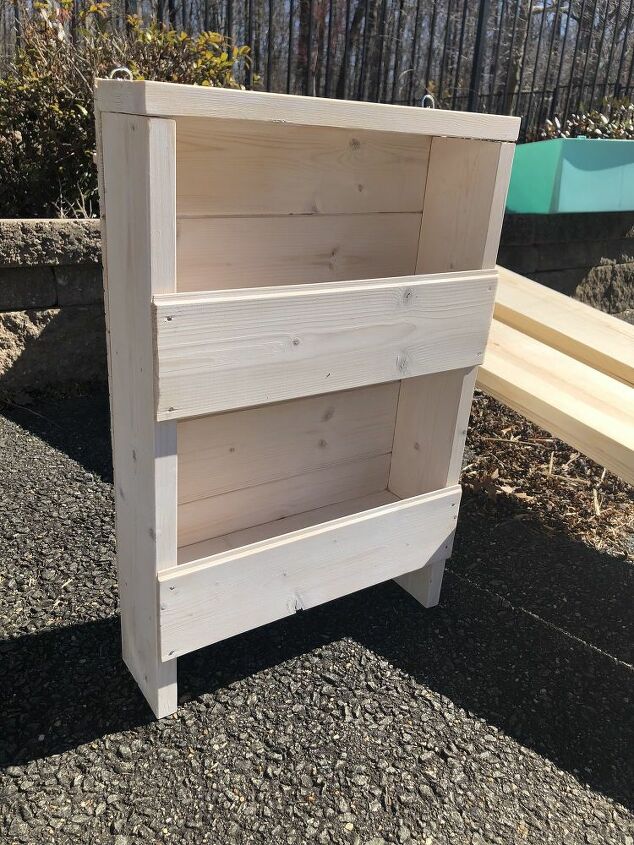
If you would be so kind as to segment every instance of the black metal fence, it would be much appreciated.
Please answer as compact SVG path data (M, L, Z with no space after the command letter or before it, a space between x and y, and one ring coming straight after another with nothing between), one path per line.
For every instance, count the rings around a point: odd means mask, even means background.
M521 115L523 137L533 137L548 116L564 118L571 112L602 106L606 100L631 97L634 93L634 0L577 0L418 0L269 0L265 2L226 0L216 12L219 25L238 40L253 46L254 70L268 90L411 104L418 103L426 92L434 95L438 106Z
M522 115L522 137L534 137L545 119L599 107L610 109L616 100L634 97L634 0L391 0L116 0L115 16L124 25L126 14L134 12L191 31L211 29L230 35L235 42L252 46L252 66L245 69L245 82L273 91L417 105L425 93L432 93L439 107Z

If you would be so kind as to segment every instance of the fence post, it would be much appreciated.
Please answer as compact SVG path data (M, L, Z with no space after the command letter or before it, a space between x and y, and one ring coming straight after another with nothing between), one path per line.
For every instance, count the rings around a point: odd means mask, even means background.
M490 0L480 0L479 5L473 62L470 82L467 111L475 111L477 107L477 103L482 75L482 69L486 45L485 30L486 24L489 16Z

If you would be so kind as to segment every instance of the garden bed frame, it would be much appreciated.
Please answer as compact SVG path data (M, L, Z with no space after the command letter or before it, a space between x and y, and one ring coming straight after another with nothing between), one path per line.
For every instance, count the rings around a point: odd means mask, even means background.
M483 360L495 296L495 261L519 119L147 82L99 81L96 96L117 523L117 547L124 659L158 717L177 708L176 658L190 651L392 577L428 608L438 601L445 559L450 555L460 495L459 474L477 367Z

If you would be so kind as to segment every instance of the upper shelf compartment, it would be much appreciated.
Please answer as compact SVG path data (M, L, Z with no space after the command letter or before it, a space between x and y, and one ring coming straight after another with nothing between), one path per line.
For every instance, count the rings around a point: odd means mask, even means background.
M493 268L513 145L519 126L518 119L509 117L147 82L98 81L97 103L101 116L111 111L126 114L133 120L172 125L175 143L162 157L172 156L174 169L175 267L175 286L178 293L386 278L436 272Z

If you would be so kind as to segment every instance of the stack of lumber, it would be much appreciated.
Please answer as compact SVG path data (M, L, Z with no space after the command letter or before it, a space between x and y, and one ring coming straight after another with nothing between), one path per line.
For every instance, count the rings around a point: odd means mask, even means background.
M634 327L499 266L499 283L491 332L483 364L479 370L478 385L481 389L579 450L629 483L634 483Z

